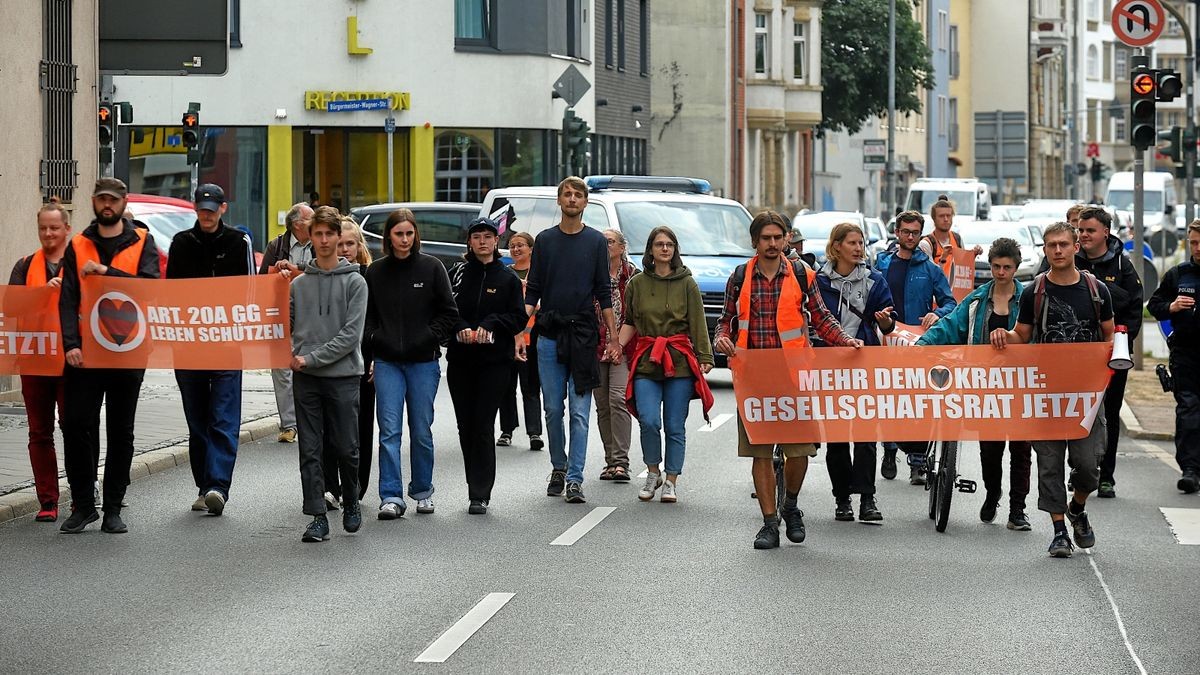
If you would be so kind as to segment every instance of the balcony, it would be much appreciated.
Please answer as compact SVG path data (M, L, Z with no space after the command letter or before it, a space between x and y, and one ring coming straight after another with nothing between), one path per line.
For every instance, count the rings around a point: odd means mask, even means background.
M1066 46L1068 39L1065 22L1061 19L1040 19L1035 22L1034 36L1036 45L1043 48L1050 47Z

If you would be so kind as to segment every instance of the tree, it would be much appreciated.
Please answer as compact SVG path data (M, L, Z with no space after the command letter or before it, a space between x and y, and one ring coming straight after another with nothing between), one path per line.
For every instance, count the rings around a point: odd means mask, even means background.
M886 116L888 108L888 27L889 0L826 0L822 12L822 121L819 131L838 131L843 129L852 134L860 130L868 119ZM921 89L932 89L935 83L931 55L920 26L913 18L911 0L896 0L896 114L920 112L922 105Z

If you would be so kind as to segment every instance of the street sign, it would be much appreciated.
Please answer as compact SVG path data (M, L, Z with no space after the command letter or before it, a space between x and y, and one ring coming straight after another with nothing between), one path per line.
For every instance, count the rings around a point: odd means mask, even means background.
M568 66L559 78L553 84L554 91L566 102L568 107L574 107L583 96L590 88L590 84L586 77L572 64Z
M1086 157L1091 158L1099 157L1100 151L1098 143L1094 142L1088 142L1086 150Z
M396 128L396 121L394 117L389 115L385 120L384 125L385 134L386 133L390 134L395 132Z
M1111 24L1113 32L1120 41L1131 47L1143 47L1157 40L1163 31L1166 23L1166 13L1160 0L1119 0L1114 4L1111 16Z
M231 3L227 0L190 0L185 3L156 0L105 0L96 3L99 70L100 74L129 75L222 75L227 71L229 43L229 8Z
M328 101L326 108L326 112L345 112L379 110L386 110L390 109L390 103L388 99L360 99L358 100L348 100Z
M863 168L866 170L878 169L886 166L886 140L882 139L864 139L862 148Z

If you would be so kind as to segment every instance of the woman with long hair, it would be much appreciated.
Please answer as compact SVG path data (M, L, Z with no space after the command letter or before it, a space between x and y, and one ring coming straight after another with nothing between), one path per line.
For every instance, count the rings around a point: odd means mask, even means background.
M607 327L602 319L599 304L594 303L600 329L597 357L599 361L600 385L593 390L598 426L605 452L605 468L600 475L600 479L628 483L630 479L628 453L631 440L632 424L631 416L625 405L627 383L629 376L628 353L611 359L604 352L609 339ZM613 311L617 326L622 325L627 284L639 271L628 259L626 238L616 229L607 229L603 233L608 242L609 269Z
M662 503L677 502L677 481L682 472L686 445L686 420L691 399L700 397L706 419L713 400L704 377L713 367L713 354L700 290L689 269L683 265L676 235L669 227L660 226L650 232L642 261L644 272L630 279L626 292L620 340L622 347L634 344L627 386L631 407L636 412L640 427L640 437L647 476L638 496L641 501L651 501L660 486ZM665 428L665 464L663 464L663 432Z
M459 317L446 269L437 258L420 252L420 233L413 211L401 208L388 215L383 232L383 257L370 265L366 274L369 296L363 344L371 351L379 435L379 491L381 504L378 516L382 521L400 518L406 511L401 455L402 425L407 410L410 439L411 478L406 489L410 498L417 500L417 513L432 514L434 450L432 430L435 397L440 383L440 345L453 337Z
M506 447L512 444L512 435L519 424L517 405L517 388L519 383L526 430L529 438L530 450L537 451L543 449L541 393L537 367L536 333L534 329L535 316L530 316L522 333L515 337L515 356L512 376L500 407L500 417L501 433L496 443L497 446ZM508 245L509 254L513 261L508 267L521 281L523 293L530 265L535 237L526 232L516 232L511 235Z

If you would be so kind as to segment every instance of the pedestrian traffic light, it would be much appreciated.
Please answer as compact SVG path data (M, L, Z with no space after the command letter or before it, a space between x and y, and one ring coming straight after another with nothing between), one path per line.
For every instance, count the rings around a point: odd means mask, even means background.
M1090 169L1090 177L1092 182L1097 182L1102 181L1104 164L1095 158L1092 157Z
M569 109L564 112L563 131L563 140L565 153L568 159L569 166L578 174L586 165L586 158L588 140L590 128L586 121L578 117L573 110Z
M101 148L111 148L113 142L116 119L112 104L107 102L101 102L98 108L98 143Z
M182 139L184 147L190 150L198 147L199 141L199 117L197 112L188 112L183 115L182 120Z
M1134 70L1131 82L1131 143L1138 151L1143 151L1154 145L1157 138L1156 127L1156 94L1157 88L1156 71L1146 68Z
M1183 129L1177 125L1168 130L1159 131L1157 135L1159 142L1156 149L1158 154L1170 159L1174 165L1181 165L1183 161Z
M1180 96L1183 90L1182 80L1176 71L1168 69L1161 69L1156 71L1156 99L1160 102L1169 102Z

